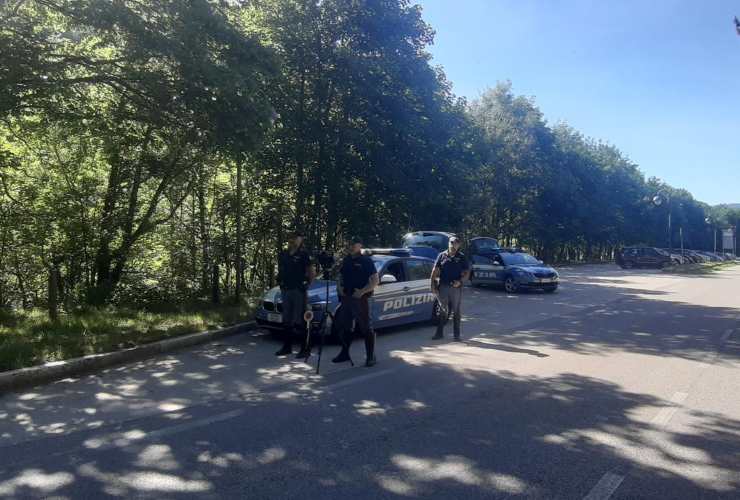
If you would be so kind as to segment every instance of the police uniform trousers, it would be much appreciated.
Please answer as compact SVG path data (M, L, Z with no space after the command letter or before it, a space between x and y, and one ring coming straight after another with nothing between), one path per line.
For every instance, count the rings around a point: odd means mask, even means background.
M453 322L453 332L455 338L459 338L461 331L461 308L462 294L463 286L456 288L446 284L441 284L439 288L439 299L442 307L440 312L439 321L437 327L437 336L443 335L444 328L449 319L450 315L454 315Z
M305 291L300 289L286 289L281 292L282 301L283 338L284 346L291 347L295 337L301 334L305 333L305 324L303 316L307 308L307 295Z
M336 319L342 338L343 350L348 351L353 338L353 326L365 338L366 356L371 359L374 355L374 350L376 334L372 327L370 316L370 297L366 295L358 299L351 296L343 296L341 299L342 306Z

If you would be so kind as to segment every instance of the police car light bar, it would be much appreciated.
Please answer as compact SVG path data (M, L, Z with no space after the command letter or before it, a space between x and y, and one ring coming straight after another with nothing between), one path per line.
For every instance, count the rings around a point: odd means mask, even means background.
M390 255L394 256L401 257L411 256L411 250L404 248L372 248L368 249L363 249L363 255Z

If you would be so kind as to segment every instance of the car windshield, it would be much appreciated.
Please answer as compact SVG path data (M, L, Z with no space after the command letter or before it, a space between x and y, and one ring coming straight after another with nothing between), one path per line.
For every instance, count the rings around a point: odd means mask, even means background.
M422 234L411 234L404 237L403 242L403 247L423 246L430 247L440 251L445 251L448 247L449 237L442 234L434 234L424 233Z
M484 253L499 249L500 247L498 243L495 239L491 238L484 238L475 240L475 245L478 251L479 252Z
M501 256L506 266L507 265L536 265L540 262L534 257L528 254L524 253L502 253Z

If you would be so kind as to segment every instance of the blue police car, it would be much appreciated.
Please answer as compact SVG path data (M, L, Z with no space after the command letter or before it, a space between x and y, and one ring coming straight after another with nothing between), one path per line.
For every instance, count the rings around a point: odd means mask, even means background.
M472 259L472 267L471 282L473 286L490 285L503 286L507 293L514 293L526 289L540 289L546 292L553 292L559 287L559 275L553 267L545 266L542 262L531 255L516 249L489 248L483 245L476 249L472 244L475 239L471 241Z
M411 255L408 249L370 249L365 252L370 255L381 280L371 300L371 318L373 327L377 329L424 321L435 321L439 312L435 297L430 290L430 278L434 261L428 258ZM340 306L335 281L315 280L308 290L308 301L314 314L312 328L320 326L326 304L328 284L328 310L335 314ZM275 287L266 292L256 314L257 325L270 329L279 329L282 325L282 308L279 288ZM327 331L332 331L329 318L326 325Z
M402 246L410 251L412 255L421 256L435 260L440 253L448 249L450 237L455 236L453 233L438 231L418 231L408 233L402 237Z

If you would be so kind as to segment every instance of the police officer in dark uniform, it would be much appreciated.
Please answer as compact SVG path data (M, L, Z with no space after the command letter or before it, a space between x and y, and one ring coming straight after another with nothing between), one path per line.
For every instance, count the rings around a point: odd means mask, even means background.
M376 336L371 324L370 315L370 299L379 282L378 274L371 257L362 254L362 242L360 238L352 238L350 242L349 254L342 261L337 289L341 302L341 307L336 319L343 346L339 354L331 361L338 363L350 360L349 351L353 333L353 322L365 339L366 357L365 366L370 367L376 365L376 360L374 351Z
M309 255L303 246L304 236L301 232L297 231L291 234L287 249L280 252L278 258L278 282L281 292L282 301L283 337L283 347L274 354L278 356L291 354L294 338L305 338L305 325L303 317L308 306L307 295L308 287L315 277L315 270ZM306 350L309 346L303 345L301 351L297 354L297 358L306 357Z
M434 265L431 277L431 286L440 303L440 315L436 333L433 337L434 340L442 339L445 326L451 314L454 315L453 325L454 341L460 341L461 327L461 308L463 281L469 278L470 266L466 257L460 250L461 242L455 235L449 239L449 246L448 250L439 254Z

